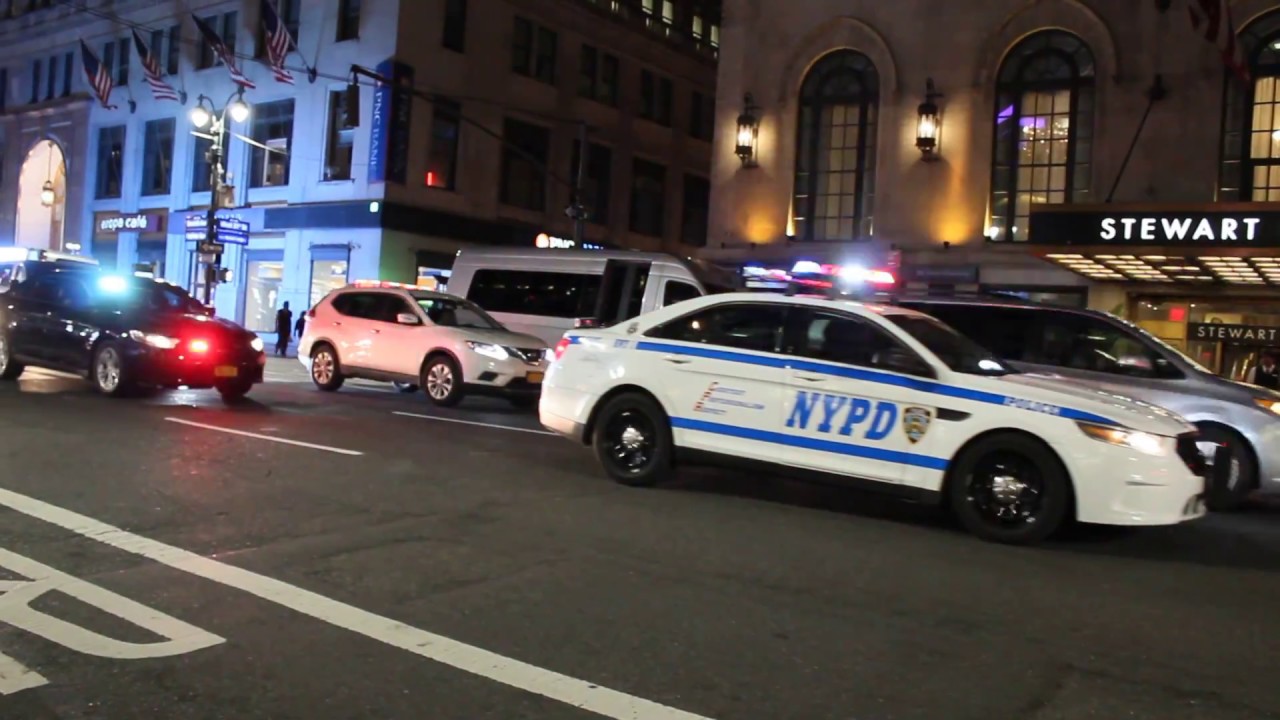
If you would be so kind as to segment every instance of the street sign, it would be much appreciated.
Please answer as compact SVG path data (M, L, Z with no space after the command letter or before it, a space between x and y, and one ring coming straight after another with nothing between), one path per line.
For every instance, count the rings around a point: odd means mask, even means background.
M223 253L225 249L225 245L218 242L211 242L201 241L198 245L198 252L210 255L217 255Z
M222 244L248 245L250 231L249 223L238 218L219 216L215 218L215 241ZM185 230L185 237L187 241L202 242L207 240L207 216L194 214L186 217Z

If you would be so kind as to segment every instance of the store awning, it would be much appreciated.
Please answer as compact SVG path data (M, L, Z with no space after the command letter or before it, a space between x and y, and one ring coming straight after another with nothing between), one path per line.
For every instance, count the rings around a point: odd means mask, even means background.
M1108 252L1052 252L1041 255L1047 260L1095 281L1131 281L1169 284L1174 283L1233 285L1244 286L1280 286L1280 256L1260 256L1251 252L1249 256L1224 254L1182 255L1149 254L1146 248L1142 254L1117 254L1113 249Z
M1280 286L1280 203L1215 203L1204 205L1061 205L1033 207L1030 217L1028 244L1039 256L1092 280L1239 286Z

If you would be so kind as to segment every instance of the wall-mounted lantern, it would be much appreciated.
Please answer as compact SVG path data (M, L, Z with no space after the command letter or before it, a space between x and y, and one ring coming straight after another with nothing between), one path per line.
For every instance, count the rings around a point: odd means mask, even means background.
M758 161L759 109L755 104L750 93L746 93L744 97L744 108L737 121L736 147L735 154L740 158L743 167L757 167Z
M40 195L41 204L45 207L52 207L57 199L55 189L51 180L46 180L42 188Z
M939 108L936 101L942 95L936 91L933 79L929 78L926 83L926 90L925 101L918 106L918 117L916 139L916 146L921 152L924 160L929 161L938 159L937 150L940 131L940 119Z

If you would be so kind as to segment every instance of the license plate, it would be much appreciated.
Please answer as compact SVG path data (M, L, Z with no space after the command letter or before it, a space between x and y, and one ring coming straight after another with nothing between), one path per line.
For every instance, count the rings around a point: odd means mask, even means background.
M542 383L544 376L544 372L531 372L526 375L526 380L531 383Z
M233 378L238 376L238 368L235 366L216 366L214 373L215 377L222 378Z

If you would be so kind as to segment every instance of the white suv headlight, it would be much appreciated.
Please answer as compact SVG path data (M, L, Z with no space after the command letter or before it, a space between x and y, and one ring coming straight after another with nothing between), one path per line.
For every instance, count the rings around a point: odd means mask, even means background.
M510 356L507 350L502 346L494 344L471 341L467 341L467 345L470 349L478 354L497 360L506 360Z
M129 337L133 340L160 349L172 349L177 347L179 343L178 339L158 334L150 334L135 330L129 331Z
M1173 448L1175 439L1139 431L1116 428L1081 422L1077 425L1089 437L1110 444L1126 447L1148 455L1157 456L1169 455Z

